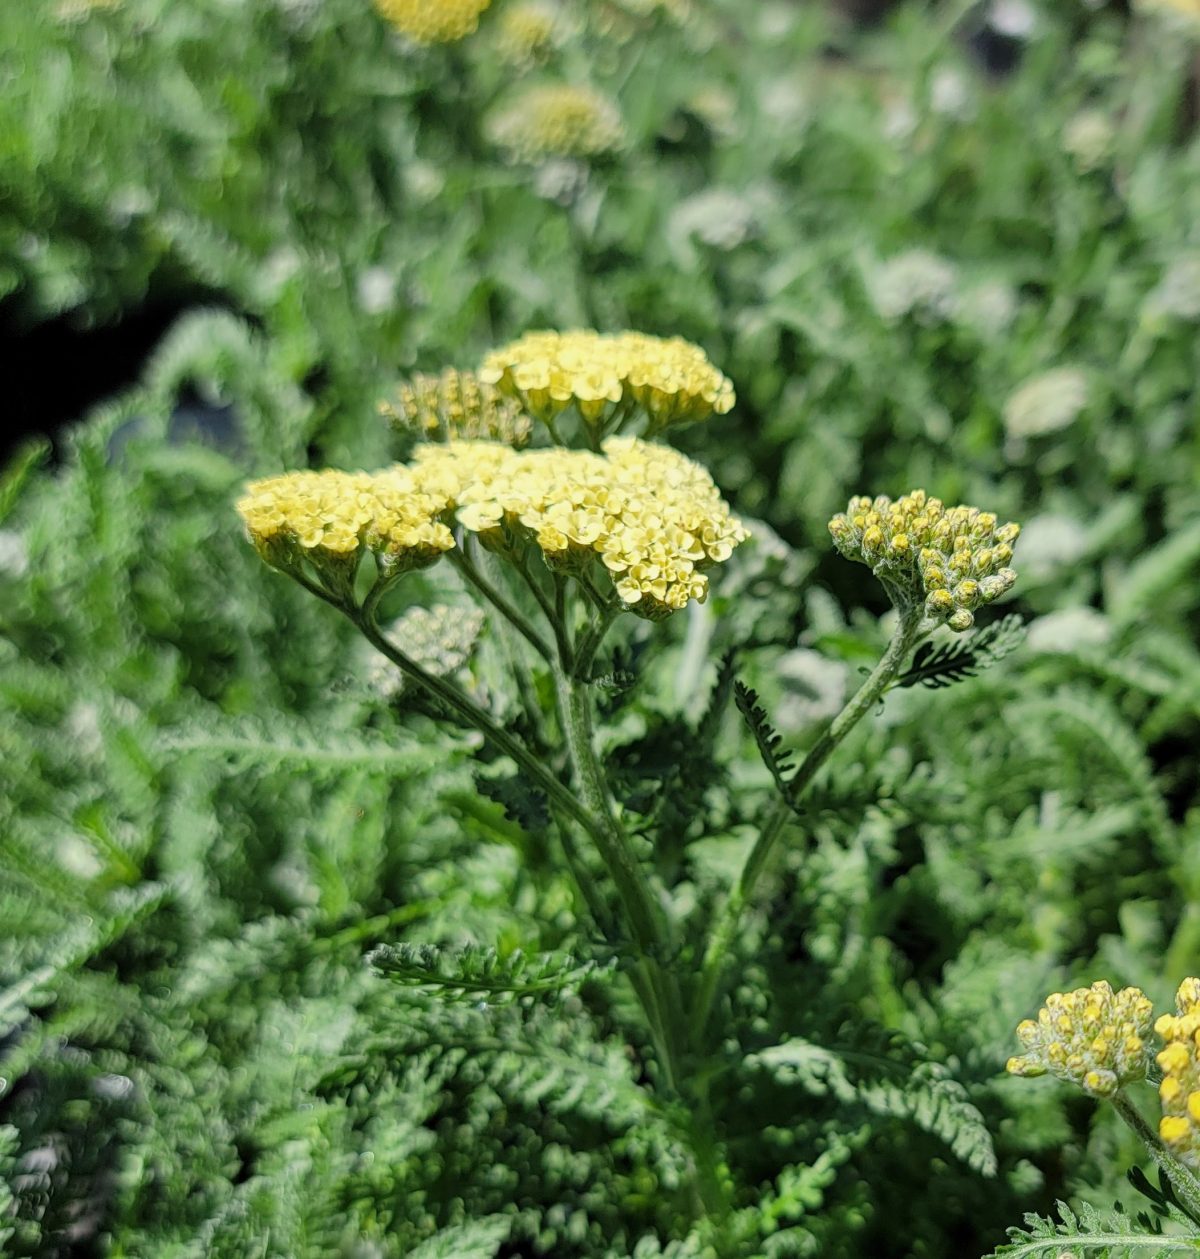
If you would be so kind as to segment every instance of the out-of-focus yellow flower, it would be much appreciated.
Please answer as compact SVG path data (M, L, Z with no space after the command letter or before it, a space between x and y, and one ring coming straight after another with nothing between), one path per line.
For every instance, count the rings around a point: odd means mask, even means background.
M295 571L305 558L325 574L348 575L366 550L373 551L392 574L430 564L454 545L450 530L438 517L449 507L445 498L427 492L406 469L396 468L375 475L332 470L295 472L251 483L237 506L250 538L266 562L285 571Z
M974 624L974 610L1006 593L1015 583L1016 573L1008 566L1020 526L1012 522L999 527L996 516L969 506L945 507L940 500L928 497L924 490L916 490L898 499L858 497L851 499L846 511L832 518L828 527L839 550L847 557L868 565L888 590L895 603L907 604L923 598L926 614L960 632Z
M1176 15L1194 23L1200 24L1200 0L1135 0L1135 6L1138 10L1153 13Z
M524 0L504 7L498 15L496 39L497 51L502 60L518 69L525 69L544 62L560 40L563 27L561 9L547 0Z
M617 151L624 144L624 127L618 108L610 98L592 88L565 84L538 84L525 89L490 115L485 126L489 139L516 161L533 162L552 157L595 158Z
M588 331L534 332L486 356L479 377L518 399L531 414L549 424L570 405L576 407L586 423L599 433L639 407L649 417L651 433L675 424L699 420L730 411L736 400L731 382L711 364L702 349L680 338L665 339L632 332L609 335Z
M456 42L475 32L481 15L490 5L491 0L375 0L376 9L398 32L419 43L426 44Z
M437 375L418 374L399 386L395 403L383 402L380 409L398 428L428 440L451 440L458 439L499 441L515 447L526 445L533 425L515 399L502 395L493 385L481 383L476 374L449 369Z
M1020 1076L1038 1076L1048 1073L1075 1084L1094 1097L1110 1097L1127 1084L1145 1078L1149 1054L1147 1043L1152 1017L1152 1003L1139 988L1127 988L1115 993L1105 980L1088 987L1049 995L1036 1020L1024 1020L1016 1030L1026 1054L1008 1060L1007 1071Z
M610 438L600 454L559 448L516 452L492 443L460 442L417 448L413 470L420 482L456 504L458 522L502 554L527 537L537 545L548 565L559 571L609 575L621 600L636 614L656 620L708 596L707 568L726 559L749 532L730 512L705 469L670 448L630 438Z

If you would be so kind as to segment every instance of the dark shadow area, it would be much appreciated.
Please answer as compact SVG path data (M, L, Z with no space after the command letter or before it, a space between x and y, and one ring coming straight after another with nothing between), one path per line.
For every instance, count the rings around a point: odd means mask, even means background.
M93 325L74 311L30 327L23 319L18 301L0 302L0 343L5 349L7 383L7 421L0 429L0 460L5 459L27 437L40 434L54 441L62 427L79 419L89 408L137 383L147 358L180 315L196 305L230 307L227 295L198 287L174 291L170 297L152 298L111 324Z

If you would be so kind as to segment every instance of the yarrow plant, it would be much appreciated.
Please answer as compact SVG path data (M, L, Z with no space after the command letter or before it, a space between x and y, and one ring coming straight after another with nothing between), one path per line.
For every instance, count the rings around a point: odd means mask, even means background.
M679 425L725 415L735 403L733 386L698 347L680 339L577 331L531 333L487 355L476 375L451 371L405 383L385 412L417 442L405 462L376 472L298 471L249 484L238 506L249 538L265 561L344 614L434 714L472 728L519 772L518 819L540 812L554 821L559 849L595 931L628 979L653 1050L647 1077L661 1104L678 1114L697 1226L716 1256L759 1253L735 1207L734 1180L707 1093L732 1013L728 984L739 925L810 784L847 735L896 683L913 646L944 625L963 633L979 607L1005 593L1016 579L1008 563L1019 528L973 507L947 508L920 490L892 499L856 497L828 526L840 550L872 567L897 607L897 627L882 659L793 770L753 693L738 684L738 703L778 788L711 929L674 908L645 853L673 841L679 815L666 808L638 815L601 751L597 737L604 687L622 653L673 617L705 602L735 552L752 541L753 529L732 511L704 466L654 439ZM520 721L506 720L489 696L463 687L460 674L479 637L491 631L504 642ZM422 579L477 600L473 614L414 603L392 624L382 615L406 576L442 564L454 573ZM1096 1093L1105 1070L1117 1085L1128 1077L1133 1031L1110 1054L1084 1049ZM408 959L380 965L394 977L430 974ZM1083 1036L1109 1016L1103 1002L1084 1011ZM1120 1017L1139 1029L1146 1013L1120 996ZM610 634L626 640L609 665L603 663ZM730 694L733 674L726 665L715 701Z
M1160 1191L1149 1191L1158 1208L1176 1227L1168 1238L1159 1238L1156 1247L1192 1251L1200 1247L1200 1087L1200 978L1188 977L1178 987L1175 1013L1154 1018L1152 1001L1139 989L1133 986L1117 992L1104 979L1070 992L1049 994L1036 1019L1023 1021L1015 1032L1025 1052L1008 1060L1007 1071L1014 1075L1030 1077L1050 1074L1095 1098L1108 1101L1139 1138L1164 1177ZM1027 1216L1034 1238L1070 1238L1071 1246L1106 1250L1116 1245L1112 1228L1093 1215L1096 1231L1078 1230L1079 1220L1064 1209L1062 1225ZM1156 1127L1147 1121L1127 1089L1145 1081L1158 1084L1160 1116ZM1013 1229L1013 1245L996 1253L1038 1254L1040 1247L1029 1242L1029 1234ZM1143 1240L1137 1229L1125 1225L1125 1245L1135 1250ZM1136 1186L1145 1187L1144 1178L1133 1177Z

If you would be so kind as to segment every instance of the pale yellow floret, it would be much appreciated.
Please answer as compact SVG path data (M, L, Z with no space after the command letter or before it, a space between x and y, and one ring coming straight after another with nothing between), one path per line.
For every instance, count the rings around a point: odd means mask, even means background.
M593 88L561 83L532 85L508 100L489 116L485 125L489 139L517 162L534 162L553 157L587 159L612 153L623 147L625 139L624 125L617 105L607 96Z
M590 331L532 332L486 356L479 377L520 401L530 413L548 423L574 405L588 423L598 428L622 411L639 408L649 417L652 430L730 412L736 400L731 382L712 365L702 349L680 338L661 338L639 333L602 334Z
M418 43L427 44L457 42L476 31L481 14L490 6L491 0L375 0L376 9L397 31Z
M375 475L332 470L295 472L251 483L237 506L251 539L268 564L287 569L306 558L317 566L352 565L366 549L373 551L395 568L425 566L453 546L453 536L438 516L448 507L446 497L426 492L405 469L399 468Z
M749 532L730 512L705 469L674 450L632 438L610 438L599 453L552 448L517 452L489 443L452 442L444 446L421 446L414 453L414 474L419 483L445 494L456 507L458 523L479 535L484 544L502 552L521 537L532 540L550 566L562 571L608 573L621 600L640 615L655 618L707 597L707 568L726 559Z
M829 529L839 550L849 558L864 563L904 600L924 601L925 613L959 632L974 624L974 611L1010 590L1017 576L1008 566L1020 528L1015 522L998 527L996 516L965 505L950 508L918 489L894 501L884 496L851 498L846 510L830 520Z
M1152 1017L1152 1004L1139 988L1127 988L1115 993L1106 981L1100 981L1087 988L1049 995L1036 1020L1024 1020L1015 1031L1026 1053L1009 1059L1006 1070L1015 1075L1034 1076L1049 1073L1075 1084L1093 1096L1109 1097L1131 1082L1145 1077L1149 1057L1145 1043Z

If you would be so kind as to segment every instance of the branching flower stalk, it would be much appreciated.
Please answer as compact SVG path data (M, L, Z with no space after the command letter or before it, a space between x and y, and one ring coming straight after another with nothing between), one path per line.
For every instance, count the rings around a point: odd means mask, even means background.
M681 973L682 933L639 856L599 754L593 723L594 663L607 635L625 612L656 624L708 596L710 575L749 535L702 467L666 446L646 440L681 424L724 413L734 404L732 386L697 347L676 339L574 332L531 334L489 355L477 377L451 371L404 386L389 413L405 434L436 439L417 443L408 462L378 473L302 472L253 483L239 505L250 538L264 560L346 615L368 642L429 697L483 736L545 799L582 904L619 957L643 1014L656 1066L652 1081L690 1154L695 1212L724 1254L720 1237L732 1214L731 1182L706 1092L712 1068L706 1037L741 917L809 785L854 726L879 703L920 638L941 623L958 632L972 624L974 609L1008 590L1016 576L1007 567L1017 529L971 507L949 508L917 491L900 499L854 499L829 527L841 551L873 568L896 604L900 619L877 668L815 743L770 810L694 975ZM430 670L380 625L380 609L406 574L446 558L468 591L496 612L522 707L535 733L528 742L459 686L451 672ZM554 711L541 714L533 677L548 669ZM554 445L525 447L536 423ZM562 433L573 432L585 449L563 448ZM581 838L591 845L598 865L579 847ZM559 766L548 726L558 731ZM643 438L620 432L639 424Z
M1091 1097L1110 1102L1120 1117L1138 1137L1171 1186L1184 1214L1200 1229L1200 1096L1200 979L1188 978L1178 988L1175 1015L1166 1014L1154 1021L1152 1003L1140 989L1131 987L1117 992L1104 980L1068 993L1050 993L1036 1018L1021 1022L1015 1032L1025 1052L1009 1059L1006 1070L1015 1075L1030 1077L1050 1074L1081 1089ZM1157 1131L1147 1122L1129 1094L1130 1087L1146 1080L1153 1060L1163 1074L1158 1090L1162 1114ZM1160 1053L1153 1053L1151 1024L1164 1043Z

